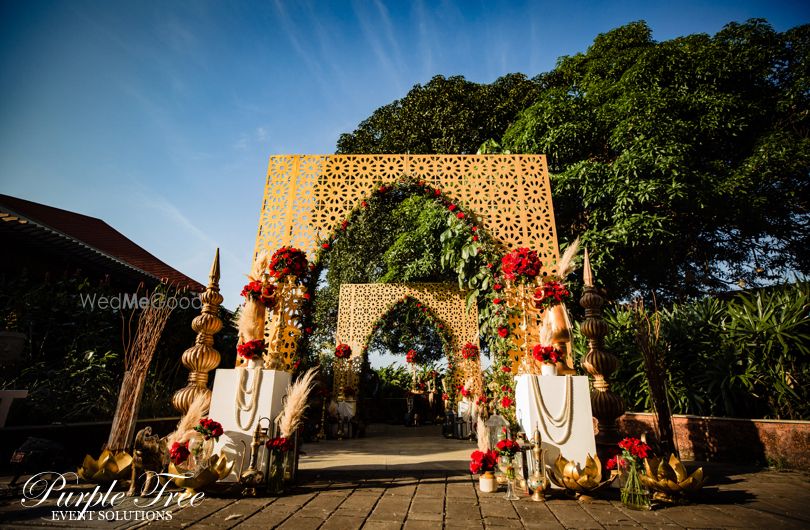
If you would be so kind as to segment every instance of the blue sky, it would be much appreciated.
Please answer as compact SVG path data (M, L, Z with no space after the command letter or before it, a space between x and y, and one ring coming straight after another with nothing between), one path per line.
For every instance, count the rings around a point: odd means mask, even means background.
M531 76L552 69L558 57L584 51L597 34L634 20L647 20L657 41L697 32L716 33L726 22L764 16L780 31L810 21L807 3L770 1L674 2L633 1L617 2L399 2L93 1L0 0L0 192L102 218L152 253L197 280L204 281L216 246L222 247L222 288L228 308L235 308L253 247L268 155L282 153L331 153L340 133L350 131L374 109L403 96L414 84L427 82L434 74L461 75L478 82L490 82L508 72L522 72Z

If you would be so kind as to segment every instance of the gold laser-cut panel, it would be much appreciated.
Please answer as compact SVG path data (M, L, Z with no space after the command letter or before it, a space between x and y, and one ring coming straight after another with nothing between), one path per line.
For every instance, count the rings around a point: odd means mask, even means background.
M352 356L360 355L363 346L372 333L373 326L391 305L407 297L411 297L429 308L440 322L447 327L451 341L451 347L455 355L460 355L461 347L468 342L477 345L479 333L477 309L474 305L468 313L463 292L451 285L423 283L412 284L342 284L340 288L337 333L337 342L347 343L352 349Z
M378 183L390 184L405 174L441 190L445 196L460 203L479 216L484 227L507 248L528 247L536 250L543 260L545 272L554 273L559 252L545 155L280 155L270 157L255 252L266 250L271 253L282 246L289 245L303 249L310 259L314 258L318 236L325 237L334 230L357 204L372 193Z

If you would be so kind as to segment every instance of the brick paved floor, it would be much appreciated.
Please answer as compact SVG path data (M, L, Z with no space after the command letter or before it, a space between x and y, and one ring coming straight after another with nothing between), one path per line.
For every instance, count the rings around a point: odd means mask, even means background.
M172 521L69 522L49 520L53 506L22 509L18 499L5 499L0 505L0 528L60 527L65 528L205 528L327 530L370 529L368 530L486 528L810 528L810 478L806 473L750 469L730 466L707 465L710 482L695 504L642 512L628 510L619 503L617 490L608 491L608 497L587 504L559 497L540 504L525 497L513 502L502 499L503 493L481 494L465 469L472 444L442 438L431 428L404 430L388 429L372 432L367 439L325 442L305 446L298 484L287 494L277 498L220 498L209 496L197 507L172 510ZM127 510L127 505L115 509Z

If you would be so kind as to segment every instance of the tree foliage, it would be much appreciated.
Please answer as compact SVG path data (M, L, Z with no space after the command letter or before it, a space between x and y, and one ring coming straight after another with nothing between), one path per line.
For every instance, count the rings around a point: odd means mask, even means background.
M500 138L517 114L538 97L540 85L521 74L508 74L489 84L472 83L459 76L448 77L435 76L424 86L417 84L404 98L379 108L350 134L341 134L337 144L337 152L341 154L362 153L475 153L482 143L491 138Z
M584 244L594 249L595 266L607 272L601 276L619 297L628 293L657 291L668 297L682 298L708 291L725 289L732 283L755 285L778 278L790 270L807 273L810 242L810 148L808 107L810 26L801 26L780 34L760 19L743 24L730 24L713 37L701 34L656 43L647 25L639 21L598 36L586 53L562 58L555 69L542 77L543 93L504 134L502 145L513 152L548 154L559 234L567 240L582 235Z
M484 144L489 153L501 146L511 152L548 154L559 237L563 243L579 235L591 249L595 267L614 298L655 291L664 298L683 299L715 290L726 290L730 284L753 285L767 283L792 272L807 274L810 262L809 168L810 26L800 26L779 34L762 19L731 24L715 35L697 34L656 43L647 24L635 22L598 36L587 52L560 59L554 70L531 80L520 74L509 74L488 85L473 84L460 77L435 77L427 85L414 87L404 98L378 109L352 133L340 136L337 153L472 153Z

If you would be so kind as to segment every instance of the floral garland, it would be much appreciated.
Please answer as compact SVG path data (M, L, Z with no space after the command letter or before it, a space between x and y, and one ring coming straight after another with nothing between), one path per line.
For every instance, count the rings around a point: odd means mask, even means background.
M265 344L263 339L256 339L244 343L237 346L237 352L239 356L244 358L247 360L259 359L265 351Z
M463 347L461 353L462 357L466 360L473 360L478 358L479 354L479 347L471 343L467 342Z
M539 274L542 267L542 263L535 251L524 247L516 249L502 257L501 262L501 270L504 277L508 280L520 283L524 283L532 280Z

